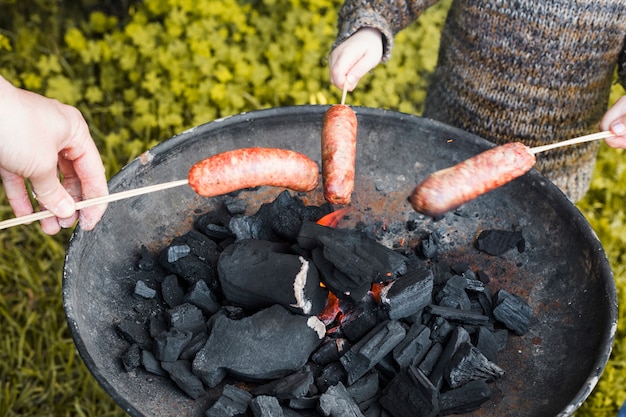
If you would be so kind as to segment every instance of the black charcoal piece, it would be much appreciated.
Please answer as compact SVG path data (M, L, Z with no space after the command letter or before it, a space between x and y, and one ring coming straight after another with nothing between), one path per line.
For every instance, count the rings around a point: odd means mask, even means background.
M292 197L288 191L283 191L278 195L276 199L269 204L270 224L273 231L281 238L291 243L295 243L302 223L305 212L303 210L305 206L300 199Z
M491 391L487 383L483 380L476 380L468 383L458 388L446 391L440 394L439 401L440 415L460 414L467 413L477 410L483 403L491 398Z
M442 317L449 321L457 322L462 324L477 325L484 325L489 323L489 317L479 313L469 310L461 310L454 308L440 306L431 304L425 308L425 311L433 315Z
M478 301L482 308L482 314L492 317L493 315L493 296L491 292L487 287L484 292L481 292L476 295Z
M234 235L228 227L224 223L230 219L230 216L211 213L207 213L197 218L194 224L195 229L201 232L214 241L219 242L229 239L234 238Z
M222 307L213 291L211 291L205 281L197 281L184 297L184 301L191 303L202 310L205 314L211 315L217 312Z
M504 350L506 348L509 336L509 332L505 329L498 329L493 331L495 341L499 352Z
M430 321L430 325L431 333L430 337L434 342L445 343L451 333L454 329L454 326L450 324L447 320L442 317L438 316L433 316Z
M471 303L468 295L466 292L466 278L460 275L456 275L448 279L444 286L437 292L435 299L438 305L448 307L464 310L471 310Z
M406 331L402 325L396 320L390 320L379 324L366 335L357 343L352 346L340 359L341 362L348 374L348 384L349 386L370 370L398 345L406 335Z
M470 343L470 335L466 330L459 326L454 329L438 360L428 378L437 389L442 389L445 378L446 370L450 362L457 351L463 344Z
M176 329L172 329L172 330L161 333L154 338L154 354L157 359L168 362L172 362L177 360L184 349L191 341L193 334L189 331L183 331Z
M517 335L524 335L529 329L533 317L533 313L532 309L526 301L517 295L508 293L504 290L499 290L496 296L496 305L493 311L494 317Z
M381 305L388 313L390 319L395 320L413 315L431 303L432 299L433 281L433 276L432 271L424 267L420 267L414 269L403 276L392 282L381 291L380 298Z
M160 252L159 257L159 263L164 267L167 272L175 274L184 281L187 285L191 285L200 280L205 280L211 289L214 286L216 281L215 270L220 251L216 243L206 236L196 230L191 230L184 235L174 238L171 243Z
M188 331L196 334L201 333L206 331L206 325L204 317L201 310L193 304L185 303L167 310L166 313L170 327L183 331Z
M317 408L319 401L319 395L315 395L313 396L296 398L289 400L289 408L296 410L311 410ZM287 411L284 408L283 411Z
M177 276L173 274L170 274L166 276L161 284L161 292L163 299L170 308L176 307L180 305L184 302L184 297L185 293L184 289L180 285Z
M142 350L141 355L141 362L143 366L146 371L156 375L163 376L168 376L167 372L161 367L160 362L154 355L151 351L146 350Z
M199 333L194 335L188 345L184 348L179 357L181 359L190 360L194 360L195 356L202 348L205 344L208 339L208 333Z
M257 396L262 395L271 396L276 398L279 400L285 400L295 398L300 398L306 396L314 383L313 373L308 368L289 375L283 378L274 380L255 388L252 392L252 394Z
M310 355L320 344L325 332L325 328L322 322L314 316L308 317L293 314L281 306L275 305L240 320L231 320L222 314L218 314L206 344L193 361L194 373L200 376L207 386L213 387L219 383L228 372L240 378L258 380L283 377L303 367Z
M498 256L503 254L509 250L518 247L518 244L523 240L522 231L491 230L482 230L476 241L476 247L480 250L485 252L491 255Z
M349 394L357 404L361 404L371 400L377 396L379 389L379 377L377 372L371 371L353 384L346 387Z
M429 350L421 362L419 363L418 368L424 375L429 376L435 366L438 362L441 355L443 351L443 345L440 343L434 343Z
M169 326L166 319L165 319L163 314L156 314L158 315L151 316L149 320L148 329L149 327L149 333L152 338L156 337L160 333L169 329ZM150 344L151 347L151 341Z
M235 216L230 220L228 228L235 234L237 240L252 239L252 228L253 218L248 216Z
M151 288L142 280L138 280L136 283L134 291L134 295L138 296L139 297L147 299L151 299L155 297L156 295L156 290L155 290Z
M468 343L462 343L446 366L444 377L446 381L451 388L457 388L471 381L481 379L487 382L491 382L498 379L504 375L504 370L489 360L475 347Z
M257 396L251 400L250 407L254 416L255 417L283 417L284 413L277 398L270 396Z
M438 231L434 231L428 235L425 239L422 239L421 244L421 250L424 257L428 259L437 259L439 254L439 249L441 237L440 233Z
M322 312L328 297L328 291L320 285L319 275L314 264L302 257L286 252L290 249L282 244L272 242L256 240L242 240L234 243L223 251L218 264L218 274L224 297L234 304L253 309L259 309L278 304L296 313L310 315L316 315Z
M379 401L384 408L394 417L434 417L438 415L439 411L439 392L422 372L416 368L411 366L401 370L385 389Z
M341 319L341 329L346 338L351 342L356 342L363 336L378 324L378 305L375 299L372 295L367 295L352 308L343 312L344 313Z
M321 372L317 377L315 382L320 391L325 391L329 387L338 383L347 381L347 373L346 371L340 362L332 362L323 368Z
M148 330L146 322L141 320L137 320L129 317L122 320L117 324L116 329L118 333L126 340L132 344L135 343L139 345L143 349L151 349L152 345L152 338Z
M130 372L138 367L141 363L141 349L138 344L131 344L122 355L121 360L124 368L126 372Z
M319 410L325 417L363 417L363 415L354 401L350 396L345 387L341 382L336 385L329 387L327 391L320 396L319 405Z
M476 337L475 347L490 361L497 364L498 354L498 345L495 338L493 331L481 326L478 330Z
M155 264L153 255L149 251L146 246L142 245L141 248L141 257L138 262L137 266L139 270L146 271L152 271Z
M173 362L161 362L161 366L169 375L176 385L192 399L197 399L204 395L205 391L201 381L192 373L190 362L185 360L178 360Z
M326 338L320 347L315 351L311 357L311 359L314 363L322 366L338 360L350 347L350 343L344 338Z
M397 364L402 368L411 365L419 364L428 352L432 344L430 337L431 332L429 328L422 324L414 323L409 329L405 337L393 350L393 357Z
M229 213L233 215L238 214L244 214L247 208L247 203L245 199L244 199L229 195L223 196L223 202L225 207Z
M367 417L391 417L382 407L379 402L375 402L371 404L363 411L364 416ZM383 416L383 412L385 413Z
M233 417L238 416L246 412L252 400L252 396L249 392L231 385L225 385L221 395L215 403L205 413L206 417Z

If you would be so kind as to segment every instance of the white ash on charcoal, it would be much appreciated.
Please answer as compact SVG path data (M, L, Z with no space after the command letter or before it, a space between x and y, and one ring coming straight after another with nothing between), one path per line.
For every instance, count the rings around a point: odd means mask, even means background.
M396 223L388 229L381 224L359 225L353 230L331 228L314 223L331 210L329 206L309 207L286 192L251 216L245 216L246 206L230 195L216 212L198 216L192 230L174 239L153 256L142 244L135 270L136 276L128 292L137 300L132 312L114 324L119 335L129 344L120 357L120 368L128 372L148 372L152 378L169 378L174 388L193 399L212 397L206 416L286 416L363 416L370 417L439 416L471 412L493 397L491 386L506 374L497 362L499 354L506 346L509 334L524 335L532 325L533 311L522 297L500 289L495 295L490 291L488 275L463 261L448 265L443 262L444 249L452 244L439 230L425 234L411 252L401 245L382 245L378 239L387 241L411 227L417 233L418 225ZM481 231L472 250L500 255L514 248L524 250L523 235L519 232Z

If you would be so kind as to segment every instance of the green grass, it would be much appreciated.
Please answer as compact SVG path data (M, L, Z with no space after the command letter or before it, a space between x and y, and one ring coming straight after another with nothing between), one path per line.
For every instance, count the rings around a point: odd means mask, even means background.
M137 74L114 71L104 63L92 62L93 56L64 46L64 35L69 27L80 27L93 48L98 48L104 33L113 33L122 62L134 53L135 41L124 35L123 25L98 18L91 19L59 12L54 2L43 0L0 0L0 72L12 79L25 83L42 83L37 91L54 93L75 100L90 122L109 175L114 173L129 160L154 144L203 120L260 108L336 101L341 93L328 86L325 58L335 33L334 18L340 0L288 1L290 7L275 8L273 0L250 0L234 2L229 15L210 17L214 29L236 25L244 13L236 7L254 4L256 13L248 13L247 30L257 26L267 30L279 30L278 35L263 32L272 59L268 61L251 55L246 38L231 46L232 52L254 62L255 76L264 71L272 72L278 81L268 90L263 79L248 84L246 78L224 81L232 91L251 91L228 102L216 85L211 86L215 102L205 109L195 104L165 103L179 110L185 120L166 119L171 125L155 126L149 117L163 101L177 98L154 93L128 81ZM15 227L0 233L0 416L92 416L105 417L126 415L99 386L78 356L66 324L62 302L62 269L69 230L51 238L43 234L37 225ZM615 417L626 396L626 274L626 153L603 146L601 150L591 191L578 205L598 235L609 257L617 283L620 321L613 355L596 389L578 412L577 416ZM351 104L388 108L418 114L424 95L427 75L436 62L436 38L450 0L444 0L427 12L420 24L400 34L392 61L374 71L351 97ZM168 65L161 66L148 55L136 65L154 72L154 82L173 82L181 88L190 89L185 77L194 67L177 76ZM161 10L167 2L160 0L143 0L153 8L146 16L140 7L131 7L130 20L148 19L153 24L169 23L171 30L180 30L171 24L174 17ZM230 56L223 56L217 74L228 79L228 72L247 68L231 67ZM77 91L78 97L68 96L59 80L90 87ZM302 16L304 8L326 11L322 21ZM0 194L0 219L13 217L4 196ZM298 26L297 46L290 44L292 37L283 36L288 25ZM276 54L276 49L291 51L308 50L308 54ZM415 67L422 68L424 78L415 79ZM11 50L3 49L3 37L11 42ZM200 9L213 0L193 2ZM73 42L80 44L80 35L73 30ZM285 27L269 26L268 21L281 22ZM205 34L199 33L192 41L200 42ZM170 0L171 3L187 4L187 0ZM616 86L615 97L624 92ZM259 54L265 50L257 46Z

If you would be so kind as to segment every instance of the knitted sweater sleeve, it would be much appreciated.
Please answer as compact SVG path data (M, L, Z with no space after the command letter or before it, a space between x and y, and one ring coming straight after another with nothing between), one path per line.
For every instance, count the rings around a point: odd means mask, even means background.
M394 40L394 36L401 30L405 28L418 18L425 9L435 4L438 0L346 0L339 11L338 30L337 40L331 49L335 48L361 28L368 27L377 29L383 34L383 62L390 60Z
M618 80L621 85L626 89L626 38L622 47L622 51L619 56L618 59Z

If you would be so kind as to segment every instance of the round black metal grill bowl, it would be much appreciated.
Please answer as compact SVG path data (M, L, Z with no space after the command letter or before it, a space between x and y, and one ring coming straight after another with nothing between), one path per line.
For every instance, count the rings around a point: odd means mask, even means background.
M498 363L508 374L494 384L499 395L471 416L569 416L582 404L595 386L609 358L616 329L617 311L616 290L611 270L599 240L582 215L555 186L534 170L510 183L475 200L435 222L414 212L406 199L413 187L430 173L452 165L494 145L489 142L449 126L419 117L380 109L355 107L359 124L354 205L359 208L359 221L405 222L412 218L444 233L450 260L461 260L489 271L493 284L525 297L533 309L535 318L527 335L511 338ZM214 398L209 395L194 401L187 397L171 381L142 371L124 372L119 358L128 345L116 332L113 324L126 316L133 305L133 271L142 244L155 251L191 228L193 217L216 208L220 198L202 198L185 186L111 203L98 227L89 233L77 227L68 246L63 275L63 296L68 325L82 359L106 392L131 416L202 416ZM130 163L110 180L110 192L114 192L185 178L191 165L211 155L231 149L255 146L294 149L319 162L322 121L327 106L297 106L257 111L217 120L190 130L165 141ZM494 257L479 253L472 245L478 232L484 229L522 229L527 250ZM250 207L272 200L282 190L263 187L239 194L248 200ZM309 195L312 202L322 202L320 187Z

